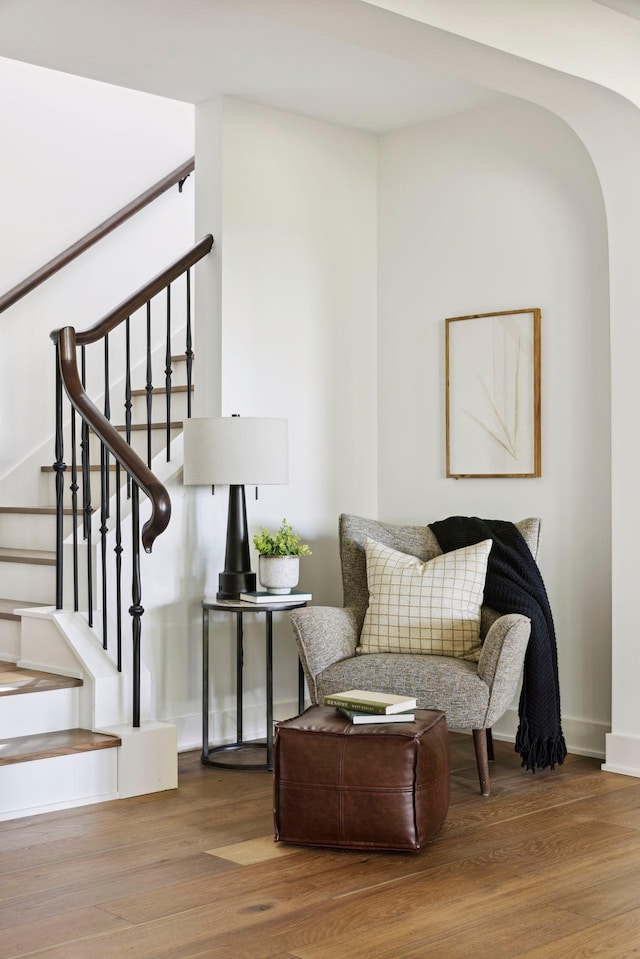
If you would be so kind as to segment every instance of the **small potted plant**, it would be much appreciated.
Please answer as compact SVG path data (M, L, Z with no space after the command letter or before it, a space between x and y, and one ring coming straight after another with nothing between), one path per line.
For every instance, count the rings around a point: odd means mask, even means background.
M253 538L253 543L259 555L259 579L262 586L268 591L277 595L290 593L299 581L299 556L312 555L308 545L302 543L300 535L296 534L284 518L278 531L270 532L263 526Z

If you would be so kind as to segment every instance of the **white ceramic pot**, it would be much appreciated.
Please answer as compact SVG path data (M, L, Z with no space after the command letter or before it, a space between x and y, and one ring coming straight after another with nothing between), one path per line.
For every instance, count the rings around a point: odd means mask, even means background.
M275 594L288 594L299 582L299 556L271 556L259 555L259 580L264 589Z

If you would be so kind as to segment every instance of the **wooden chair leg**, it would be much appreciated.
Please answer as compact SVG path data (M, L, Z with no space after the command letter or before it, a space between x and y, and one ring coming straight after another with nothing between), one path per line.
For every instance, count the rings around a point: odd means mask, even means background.
M477 766L480 784L480 789L482 796L489 796L490 792L487 738L485 729L473 729L473 735Z
M492 731L489 726L486 730L487 748L489 762L494 761L494 751L493 746Z

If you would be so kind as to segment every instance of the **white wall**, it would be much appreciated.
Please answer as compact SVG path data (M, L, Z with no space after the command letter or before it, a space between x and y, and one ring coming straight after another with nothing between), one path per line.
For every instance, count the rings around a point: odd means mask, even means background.
M0 126L3 131L3 148L0 154L0 207L3 216L0 237L0 294L8 290L194 154L193 106L0 58ZM54 350L48 335L51 330L67 324L85 329L193 244L193 176L182 195L173 190L0 317L3 347L0 356L0 407L5 413L0 421L0 478L54 433ZM26 482L19 485L27 503L34 502L38 492Z
M379 374L379 513L387 520L426 522L457 513L515 520L531 515L542 517L543 533L540 561L556 622L564 728L570 747L602 753L610 719L610 483L608 293L606 226L601 190L591 161L581 142L561 120L534 105L514 99L381 137L380 145L379 226L380 257ZM542 479L447 479L445 475L444 408L444 317L540 306L542 315Z
M198 274L198 303L221 301L220 356L210 354L217 337L215 315L199 311L196 355L201 358L203 341L209 370L198 359L197 378L221 378L220 411L214 394L205 412L288 418L290 473L288 486L261 487L257 503L250 488L247 492L248 522L251 534L262 524L276 528L284 515L312 546L313 557L301 561L301 587L312 590L315 603L342 603L336 535L338 514L343 510L374 514L377 506L376 359L376 139L372 136L226 97L221 114L217 100L197 107L198 167L215 168L222 135L222 223L217 245L218 273L207 264ZM217 592L217 573L224 568L227 490L223 488L212 498L207 490L188 489L185 521L192 556L190 650L200 642L198 601ZM222 614L212 614L212 654L218 667L211 711L233 710L235 621ZM297 656L287 616L280 616L275 631L275 715L290 715L297 697ZM249 718L264 725L264 616L246 625L245 695ZM198 220L206 209L214 215L220 200L197 181Z
M640 346L640 328L636 320L640 310L640 284L635 257L640 241L640 185L636 170L640 144L640 23L590 0L567 0L542 4L534 0L516 4L503 0L484 0L481 17L473 16L471 0L366 0L370 4L397 12L406 20L395 20L387 35L417 62L446 62L448 70L547 107L571 125L588 149L600 180L606 208L610 267L612 505L612 733L608 736L606 770L640 776L640 714L637 708L637 676L640 669L640 647L637 642L636 563L639 522L637 483L639 460L637 445L631 439L637 431L637 357ZM406 32L403 40L396 35L399 25Z
M511 100L376 139L237 100L224 100L221 266L222 413L287 416L291 433L291 484L262 490L258 503L248 498L249 526L274 525L285 514L313 544L314 557L302 563L302 585L313 589L315 602L340 602L335 518L342 509L402 522L427 522L456 512L515 519L540 514L544 531L541 562L557 624L565 733L572 748L601 754L610 719L610 533L607 227L597 177L583 145L562 121L525 101ZM541 306L543 319L543 477L538 480L445 480L444 475L444 317L525 306ZM191 492L201 589L213 594L223 558L224 502ZM292 642L282 626L275 701L292 704L295 695ZM252 632L247 661L249 701L258 704L264 683L262 625ZM232 683L233 623L216 621L217 654ZM219 704L230 709L230 686L222 684ZM501 729L508 735L516 719L513 714Z
M333 567L338 512L376 509L376 473L376 140L372 136L228 98L224 112L222 351L222 414L283 416L289 420L290 478L288 486L262 490L259 502L251 504L250 526L278 522L283 515L315 543L315 560L303 563L304 582L319 592L318 601L335 595L336 574L325 569L325 561Z

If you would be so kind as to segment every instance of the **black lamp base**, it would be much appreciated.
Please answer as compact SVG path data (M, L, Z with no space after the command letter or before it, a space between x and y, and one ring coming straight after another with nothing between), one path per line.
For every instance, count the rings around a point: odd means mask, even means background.
M217 600L238 600L240 592L252 592L256 590L256 574L250 571L246 572L221 572L219 575L219 590L217 594Z
M246 510L245 491L243 485L230 485L229 492L228 515L225 560L225 570L219 574L219 590L217 594L217 600L237 600L241 592L256 591L256 574L251 571Z

